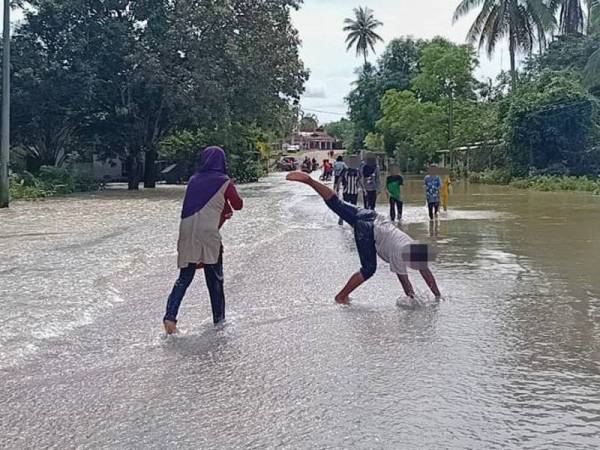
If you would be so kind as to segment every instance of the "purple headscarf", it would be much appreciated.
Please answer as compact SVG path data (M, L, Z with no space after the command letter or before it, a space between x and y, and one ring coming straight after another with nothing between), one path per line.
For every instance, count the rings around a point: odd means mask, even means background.
M187 188L182 211L181 218L184 219L193 215L202 209L229 179L226 173L226 155L222 148L214 146L205 148L201 153L201 165L199 169L190 179Z

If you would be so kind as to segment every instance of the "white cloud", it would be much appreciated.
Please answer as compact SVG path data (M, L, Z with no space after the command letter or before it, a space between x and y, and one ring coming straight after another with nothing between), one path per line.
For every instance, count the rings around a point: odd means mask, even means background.
M293 20L300 33L302 41L301 56L305 64L311 71L309 88L302 100L302 106L306 109L327 111L329 113L316 113L323 122L335 120L346 113L344 98L348 93L355 78L355 69L361 65L361 59L357 58L354 51L346 52L345 35L342 29L344 18L353 16L353 8L360 6L367 6L373 10L376 17L385 24L377 30L386 42L376 45L377 56L370 55L370 60L375 61L385 48L385 43L396 37L411 35L417 38L430 38L440 35L458 43L463 43L474 16L466 17L455 25L452 24L452 15L460 0L305 0L301 9L293 14ZM493 78L503 69L508 69L508 53L505 46L501 46L490 61L484 52L480 56L480 66L475 74L482 79ZM321 89L325 96L315 96L313 88Z

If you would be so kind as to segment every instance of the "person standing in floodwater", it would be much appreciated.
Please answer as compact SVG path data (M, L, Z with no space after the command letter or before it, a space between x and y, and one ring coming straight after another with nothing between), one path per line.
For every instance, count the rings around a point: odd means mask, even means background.
M177 317L179 308L187 289L193 280L197 269L203 269L210 297L214 324L219 325L225 322L225 306L223 264L223 250L220 229L224 222L232 217L234 210L242 210L243 202L239 196L233 182L226 174L226 155L222 148L212 146L201 151L199 159L198 170L189 180L182 209L178 243L178 264L180 274L167 301L166 313L163 322L167 334L177 333Z
M403 203L401 199L401 188L403 184L403 178L400 174L399 168L392 166L390 169L390 176L387 177L386 184L387 191L389 195L390 209L390 218L393 223L396 219L396 212L399 220L402 220L403 210Z
M333 166L334 178L334 191L339 192L341 177L342 173L348 168L346 164L342 155L339 155L336 160Z
M376 157L369 155L366 160L361 170L361 184L364 190L364 205L365 209L372 210L376 209L377 196L380 189L380 169Z
M450 190L451 180L449 175L444 175L442 182L442 188L441 186L440 196L441 206L446 213L448 209L449 196L450 192Z
M435 173L435 167L431 166L429 174L424 178L424 184L426 191L426 198L429 216L430 220L434 220L434 217L437 217L439 213L440 201L440 191L442 184L440 177Z
M343 187L343 201L352 205L357 205L358 199L358 194L360 187L360 174L359 170L360 162L358 156L354 155L348 158L348 163L346 168L341 175L341 183ZM340 216L338 224L343 226L343 220Z

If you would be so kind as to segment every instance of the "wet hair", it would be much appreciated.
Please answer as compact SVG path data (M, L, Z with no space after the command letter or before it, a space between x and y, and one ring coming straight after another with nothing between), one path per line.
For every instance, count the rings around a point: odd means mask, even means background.
M343 157L344 156L340 155L337 157L337 161L343 161Z

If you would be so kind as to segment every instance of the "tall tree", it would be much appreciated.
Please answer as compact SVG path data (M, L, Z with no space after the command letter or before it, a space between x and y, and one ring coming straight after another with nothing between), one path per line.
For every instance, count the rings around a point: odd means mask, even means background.
M382 25L380 21L375 19L373 11L367 7L354 8L355 19L346 18L343 22L347 25L342 29L349 34L346 39L348 52L353 47L355 47L357 56L363 54L365 66L367 63L367 57L370 49L375 54L374 45L379 41L383 41L382 37L375 32L375 29Z
M493 53L499 41L507 37L509 45L512 85L516 86L517 78L516 56L519 51L531 53L536 42L545 42L545 34L554 24L554 15L544 0L462 0L455 12L453 20L455 22L477 8L481 7L478 15L468 33L467 39L473 43L478 43L480 48L485 48L489 56Z
M374 131L376 122L381 117L380 106L380 85L376 70L372 65L366 64L359 73L359 78L353 83L354 87L346 98L349 109L349 118L354 124L354 132L353 149L361 149L364 141L368 133Z
M583 1L591 5L591 0L550 0L549 5L553 11L559 14L559 28L561 33L566 35L579 34L583 32L585 20L584 15L584 8Z
M410 37L402 37L393 40L388 43L385 50L379 60L379 69L381 80L381 86L382 94L389 89L395 89L400 91L405 90L410 88L412 79L414 78L418 71L423 49L427 42L423 40L415 40Z
M452 149L454 141L455 101L461 99L475 99L473 72L478 63L475 53L471 45L457 45L441 39L437 39L424 48L420 64L421 71L414 80L413 85L414 89L419 95L421 99L443 104L447 112L447 143Z
M154 163L160 141L174 130L184 129L227 130L258 126L267 129L280 128L280 113L289 111L290 104L298 99L308 76L299 57L299 39L290 17L290 9L299 7L300 0L274 0L255 2L232 0L224 2L174 2L166 0L31 0L23 21L15 28L14 81L14 142L25 149L41 164L59 164L71 149L87 149L106 157L118 157L127 163L131 189L137 189L142 159L146 162L145 186L154 186Z

